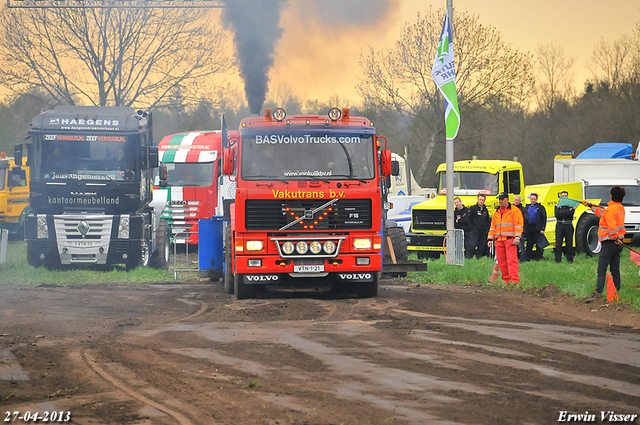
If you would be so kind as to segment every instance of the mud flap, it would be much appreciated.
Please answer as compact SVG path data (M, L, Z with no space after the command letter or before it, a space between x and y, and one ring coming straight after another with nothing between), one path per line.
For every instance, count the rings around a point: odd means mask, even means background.
M339 282L356 283L361 282L365 283L374 281L374 276L377 272L366 271L368 272L340 272L336 273L336 281Z

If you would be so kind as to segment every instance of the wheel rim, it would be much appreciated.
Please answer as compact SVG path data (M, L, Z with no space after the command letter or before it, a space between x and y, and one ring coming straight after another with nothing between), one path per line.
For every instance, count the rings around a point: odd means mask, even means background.
M142 265L143 267L147 267L149 265L150 257L149 249L149 245L148 241L144 240L143 239L141 246L141 259Z
M587 233L587 245L591 252L595 254L599 253L601 249L601 243L598 238L598 226L592 226Z

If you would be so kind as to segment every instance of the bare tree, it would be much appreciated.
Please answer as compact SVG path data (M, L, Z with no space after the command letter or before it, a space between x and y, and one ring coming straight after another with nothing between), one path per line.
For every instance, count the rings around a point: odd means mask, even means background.
M612 88L619 88L630 76L632 64L632 45L631 40L628 36L624 36L612 43L602 40L595 46L592 56L587 65L591 72L596 83L599 85L605 84Z
M211 26L199 10L138 8L134 9L102 8L52 9L8 9L4 6L0 13L0 84L16 94L32 91L42 91L59 103L127 106L142 102L150 107L200 99L203 87L210 90L215 78L231 68L231 61L225 54L225 37L222 31Z
M365 105L376 105L395 113L407 127L404 137L416 140L414 151L421 154L422 160L418 174L423 177L439 141L444 149L444 138L442 134L444 123L444 102L430 76L444 17L444 9L418 16L414 24L406 23L394 48L379 52L370 49L368 55L361 56L360 64L364 72L364 79L358 86L358 90L365 100ZM463 12L454 14L453 42L454 46L458 100L462 117L461 133L457 138L464 137L465 113L471 113L471 104L476 111L495 103L515 105L522 105L531 91L533 81L532 77L533 61L532 57L511 48L494 28L480 24L477 16Z
M571 70L575 62L575 57L566 58L563 47L552 44L538 45L537 58L537 65L539 76L537 87L538 107L543 108L548 112L552 111L559 101L568 101L572 94L573 80L574 76Z

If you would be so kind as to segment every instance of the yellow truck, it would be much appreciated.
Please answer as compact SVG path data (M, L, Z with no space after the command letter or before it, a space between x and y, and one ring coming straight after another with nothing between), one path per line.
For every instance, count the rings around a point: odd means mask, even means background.
M525 193L527 197L532 193L538 193L538 202L545 207L547 214L547 223L545 234L550 244L547 249L555 249L555 236L556 220L554 207L559 201L559 196L562 191L568 191L568 198L575 200L583 200L583 191L582 182L558 182L535 185L530 185L525 187ZM581 204L576 207L573 219L574 233L574 245L578 253L584 253L590 256L598 254L599 250L598 235L597 236L599 218L588 208ZM600 199L589 199L588 201L596 204L600 204Z
M29 199L29 167L23 164L17 165L13 158L8 158L4 152L0 152L0 229L7 229L9 233L21 237L23 233L25 216L30 212Z
M486 205L491 215L499 207L498 198L499 193L504 192L508 193L512 202L515 195L522 195L524 203L524 183L522 166L519 162L504 160L466 160L454 162L454 196L460 197L463 204L468 207L477 203L477 195L486 195ZM411 211L411 231L407 233L408 247L408 252L415 252L419 258L438 258L444 251L444 244L446 233L446 164L439 165L436 171L439 177L439 183L437 195L414 206Z
M568 193L568 197L575 200L583 200L582 183L552 183L524 186L523 171L522 166L519 162L502 160L467 160L454 162L454 196L460 197L463 204L469 208L477 202L477 196L481 194L486 195L486 205L491 215L499 207L498 193L507 192L512 203L515 195L521 195L523 204L527 204L529 195L534 192L539 195L538 200L547 210L548 221L545 233L550 244L549 249L555 248L555 218L554 207L559 201L559 194L565 189ZM411 230L407 235L408 244L407 248L409 252L415 252L420 259L429 258L438 258L444 251L444 244L446 233L446 163L438 166L439 184L437 196L414 206L411 211ZM577 252L582 252L588 255L597 255L599 249L597 234L599 218L583 205L579 205L574 215L574 244ZM598 204L601 200L591 199L589 201Z

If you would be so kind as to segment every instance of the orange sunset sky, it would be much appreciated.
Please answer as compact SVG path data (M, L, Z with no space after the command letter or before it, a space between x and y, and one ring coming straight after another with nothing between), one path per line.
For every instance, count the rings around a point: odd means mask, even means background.
M316 99L325 101L336 94L347 103L358 103L355 86L363 76L357 59L372 46L377 51L392 46L398 38L404 22L414 23L419 12L446 7L446 0L431 3L417 0L291 0L282 13L281 27L285 30L276 50L275 64L270 74L270 94L266 98L274 98L274 93L290 92L303 99ZM640 0L453 0L454 10L478 15L482 24L494 27L502 34L504 40L522 51L535 53L539 44L553 43L564 48L566 56L575 56L574 85L580 88L591 73L585 66L596 44L602 39L612 42L624 35L630 35L640 20Z

